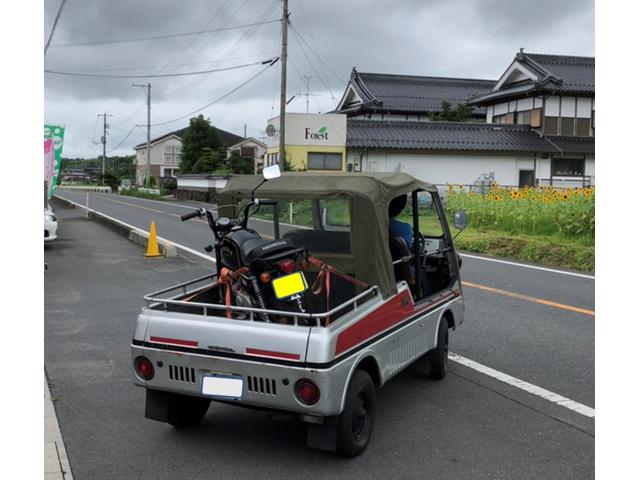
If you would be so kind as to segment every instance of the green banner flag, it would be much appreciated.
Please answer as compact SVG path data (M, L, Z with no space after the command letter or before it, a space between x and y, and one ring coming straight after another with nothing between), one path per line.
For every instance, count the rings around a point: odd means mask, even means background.
M44 124L44 141L50 139L53 141L54 161L54 165L52 178L50 182L48 194L50 198L56 188L61 165L61 156L63 145L65 127L63 126Z

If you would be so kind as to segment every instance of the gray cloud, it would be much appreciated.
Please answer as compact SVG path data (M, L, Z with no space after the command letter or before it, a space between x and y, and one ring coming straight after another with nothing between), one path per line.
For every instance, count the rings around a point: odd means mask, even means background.
M294 31L290 31L288 97L304 90L303 75L311 76L311 89L317 96L310 97L310 111L328 111L343 94L352 66L364 71L481 78L498 78L521 46L531 52L594 55L594 0L537 1L511 0L381 0L337 1L290 0L292 26L333 71L326 69L306 45L302 51ZM251 23L272 4L271 0L134 0L67 0L45 61L45 69L124 74L202 70L213 64L242 36L246 29L150 41L62 48L61 44L161 35ZM114 148L134 125L147 122L142 88L130 88L131 79L99 79L68 77L45 74L45 121L67 125L65 156L94 156L99 150L93 143L97 112L113 113L108 148ZM208 103L230 91L262 68L257 66L239 70L214 73L195 79L189 77L152 79L152 123L171 120ZM270 69L237 92L203 112L218 127L240 134L246 122L249 135L259 136L268 118L278 114L279 66ZM278 23L264 25L221 66L238 65L279 55L280 30ZM45 1L45 40L49 34L60 0ZM131 153L131 146L144 140L145 134L137 128L115 154ZM152 128L153 137L186 126L187 120ZM305 98L298 95L289 105L289 111L305 111ZM278 19L281 7L279 2L269 18Z

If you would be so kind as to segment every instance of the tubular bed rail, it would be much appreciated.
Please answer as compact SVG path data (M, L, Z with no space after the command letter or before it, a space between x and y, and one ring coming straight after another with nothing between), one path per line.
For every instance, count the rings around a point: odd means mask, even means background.
M291 318L294 326L300 325L299 319L303 319L307 322L303 325L320 327L329 322L323 322L348 307L352 306L354 311L362 306L357 303L366 297L373 298L379 294L379 289L376 285L369 288L328 311L319 313L305 313L257 308L253 307L228 306L223 304L194 302L179 300L180 297L196 294L210 287L217 278L217 274L210 274L186 282L180 283L164 289L148 294L143 297L146 306L151 309L161 307L165 311L169 311L169 305L178 306L191 309L196 313L208 316L210 311L219 311L225 314L230 311L248 314L247 321L255 321L255 315L276 315ZM189 290L189 287L208 280L210 283ZM161 296L169 294L166 298Z

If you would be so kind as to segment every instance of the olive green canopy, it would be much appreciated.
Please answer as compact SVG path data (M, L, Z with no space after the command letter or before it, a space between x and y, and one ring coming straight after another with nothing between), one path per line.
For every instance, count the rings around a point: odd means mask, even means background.
M393 198L418 190L436 192L437 188L431 184L420 181L404 173L376 173L322 174L303 172L299 173L286 173L261 185L255 192L255 198L296 200L301 199L320 199L325 200L347 198L351 200L351 238L354 273L357 278L372 285L378 285L385 297L397 292L389 245L389 228L388 205ZM241 200L251 198L252 191L264 181L261 175L235 175L230 177L225 187L217 195L218 205L237 205Z

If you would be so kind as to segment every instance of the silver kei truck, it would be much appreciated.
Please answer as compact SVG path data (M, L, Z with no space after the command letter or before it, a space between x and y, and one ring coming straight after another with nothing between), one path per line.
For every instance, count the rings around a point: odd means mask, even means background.
M459 270L460 264L437 188L403 173L373 174L280 174L276 167L265 169L265 176L231 176L217 198L217 213L202 208L182 218L205 217L214 234L214 244L205 250L215 250L216 264L212 274L144 296L146 304L137 318L131 346L134 383L146 389L145 417L181 428L197 425L205 415L212 400L245 407L290 412L308 424L307 446L331 451L354 458L366 448L372 434L376 412L376 390L413 362L424 375L439 380L446 376L450 332L463 322L463 300ZM462 229L466 220L465 212L455 212L456 229Z

